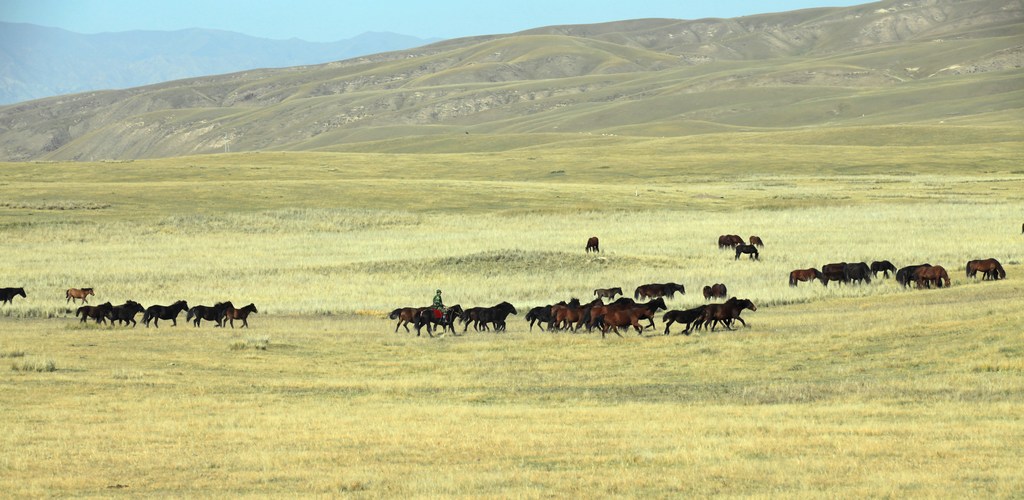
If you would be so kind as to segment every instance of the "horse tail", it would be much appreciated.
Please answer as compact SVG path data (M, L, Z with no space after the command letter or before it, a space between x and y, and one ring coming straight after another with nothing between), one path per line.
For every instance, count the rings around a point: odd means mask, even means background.
M393 320L398 318L399 314L400 314L401 308L398 308L394 310L389 314L389 319Z
M635 289L634 295L634 299L639 299L640 297L640 292L641 288L639 287Z
M794 274L794 272L791 272L789 276L789 285L792 286L797 286L797 283Z

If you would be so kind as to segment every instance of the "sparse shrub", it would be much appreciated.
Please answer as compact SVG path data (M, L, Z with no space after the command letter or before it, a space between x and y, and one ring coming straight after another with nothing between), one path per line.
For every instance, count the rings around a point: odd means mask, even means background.
M25 356L25 352L19 349L8 349L0 352L0 358L20 358Z
M12 363L11 367L13 371L32 372L51 372L56 371L56 363L50 359L38 357L29 357L18 360Z
M267 350L269 346L270 340L269 336L262 336L258 337L248 337L244 339L238 339L233 341L228 347L232 350L243 350L248 349L263 350Z

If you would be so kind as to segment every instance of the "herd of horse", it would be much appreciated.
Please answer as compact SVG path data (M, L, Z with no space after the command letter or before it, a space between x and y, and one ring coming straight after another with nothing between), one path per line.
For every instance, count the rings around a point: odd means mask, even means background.
M862 283L870 284L873 277L877 278L879 273L883 273L883 278L889 278L891 272L898 283L905 288L916 284L916 288L937 288L948 287L952 284L947 271L943 266L927 264L929 263L906 266L898 269L888 260L873 262L869 265L863 262L857 263L834 263L823 265L820 271L815 268L793 270L789 276L789 285L795 287L800 282L810 282L818 279L825 287L829 282L848 283ZM967 278L976 278L978 272L982 272L983 280L997 280L1006 278L1006 272L995 258L980 260L971 260L965 265Z

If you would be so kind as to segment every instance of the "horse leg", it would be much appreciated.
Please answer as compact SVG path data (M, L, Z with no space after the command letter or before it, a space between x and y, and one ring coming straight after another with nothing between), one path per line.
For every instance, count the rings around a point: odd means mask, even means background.
M665 328L664 335L670 335L670 331L669 330L671 325L674 321L673 319L669 319L666 323Z

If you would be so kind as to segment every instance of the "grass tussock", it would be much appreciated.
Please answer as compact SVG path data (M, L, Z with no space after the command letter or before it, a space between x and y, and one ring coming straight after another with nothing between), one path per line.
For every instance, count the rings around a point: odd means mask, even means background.
M245 350L249 349L263 351L269 350L270 342L270 336L259 336L257 337L247 337L243 339L239 339L232 341L229 345L230 350Z
M12 362L11 367L12 371L25 372L53 372L57 370L56 362L51 359L43 357L30 356L28 357L23 357Z

